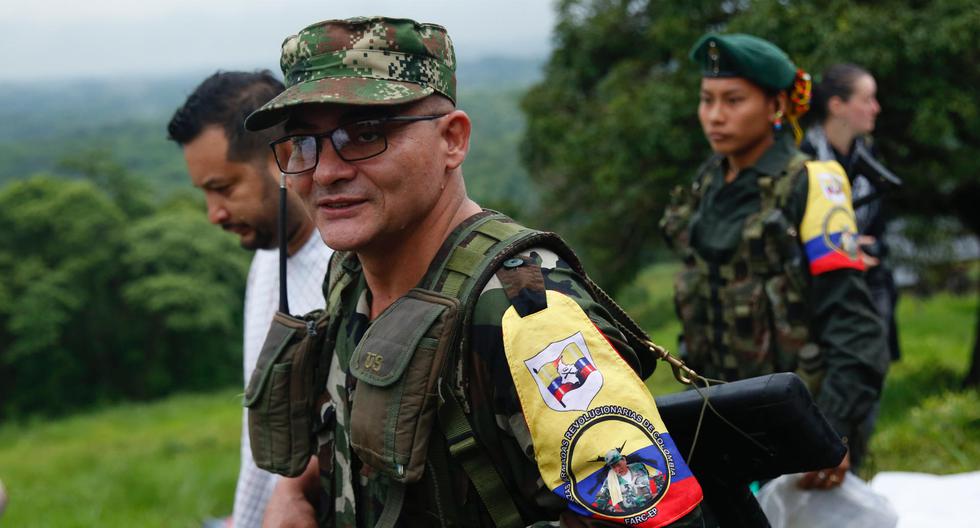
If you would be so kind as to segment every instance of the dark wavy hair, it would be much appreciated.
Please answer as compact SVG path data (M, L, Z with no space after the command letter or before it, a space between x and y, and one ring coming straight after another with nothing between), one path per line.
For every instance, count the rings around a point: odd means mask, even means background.
M249 161L269 152L268 143L282 135L281 125L257 133L246 131L243 124L248 115L283 91L285 86L267 70L251 72L216 72L204 80L188 97L184 104L176 110L167 127L168 138L182 147L191 142L208 126L218 125L223 128L229 143L227 159L231 161Z
M857 65L849 63L839 63L828 67L823 73L819 82L813 87L813 103L814 117L821 121L828 117L828 105L831 98L835 96L846 102L853 94L857 80L865 75L872 75L868 71Z

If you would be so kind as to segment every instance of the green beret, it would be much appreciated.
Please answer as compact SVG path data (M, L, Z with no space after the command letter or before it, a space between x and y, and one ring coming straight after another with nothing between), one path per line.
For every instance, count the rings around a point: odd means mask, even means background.
M740 77L745 78L765 88L776 90L786 89L794 80L797 68L784 51L769 41L747 34L735 34L719 35L710 33L701 37L691 50L689 58L701 65L703 77Z

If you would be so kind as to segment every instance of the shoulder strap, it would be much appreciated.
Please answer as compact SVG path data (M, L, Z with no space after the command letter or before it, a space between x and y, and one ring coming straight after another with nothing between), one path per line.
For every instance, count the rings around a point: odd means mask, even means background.
M454 391L448 390L449 395L439 409L439 422L445 436L450 453L453 459L462 466L494 523L496 527L517 528L527 525L523 521L502 477L481 446L477 443L472 428L460 402Z
M519 251L539 238L539 232L528 229L502 215L488 211L469 219L452 233L438 254L420 286L461 300L463 317L458 318L459 330L468 326L473 306L490 275L506 257ZM466 413L464 402L460 401L455 390L442 391L448 395L439 410L439 422L453 460L461 465L496 526L517 528L525 525L503 478L476 439ZM456 342L461 342L464 332L456 331Z
M724 158L722 155L714 154L704 163L699 168L695 180L691 186L691 195L694 201L695 208L702 198L712 182L713 170L720 165Z
M773 207L781 208L785 206L791 194L798 177L804 167L806 162L810 160L810 157L803 153L798 151L793 156L787 166L774 183L772 191Z
M636 358L625 358L644 380L652 373L658 358L671 359L664 348L654 345L636 322L607 294L589 278L574 251L556 234L528 229L504 217L489 217L473 224L466 234L455 238L465 242L451 250L444 266L439 264L425 280L436 290L444 293L455 292L464 307L463 325L467 325L477 298L492 274L497 273L509 299L523 291L543 290L544 286L539 268L536 274L526 266L511 266L506 261L522 251L537 246L554 251L579 275L593 298L611 314L612 321L624 335L636 354ZM476 489L486 509L497 526L516 527L525 525L503 478L475 438L464 407L453 390L448 390L449 396L439 410L440 421L452 458L461 465ZM671 363L676 375L684 365L676 360ZM496 272L502 265L506 271ZM694 375L687 369L688 376Z
M556 234L526 228L501 215L493 213L472 221L451 237L458 245L440 252L443 261L437 258L423 282L422 287L457 297L463 306L460 328L466 328L472 315L473 308L483 287L502 265L507 268L506 260L523 251L535 247L542 247L553 251L579 275L593 298L608 311L636 354L635 358L626 358L643 379L652 374L659 351L666 355L665 350L653 344L642 330L615 301L589 278L574 251ZM520 515L503 479L476 440L466 414L465 403L458 400L454 390L449 390L450 395L440 409L440 422L453 458L463 467L497 526L524 526ZM520 281L527 281L532 288L543 287L531 273L518 273ZM512 288L522 286L508 280ZM462 339L463 332L457 332L457 339Z
M323 293L326 300L326 314L333 314L340 309L340 295L347 285L351 283L354 276L359 270L359 263L352 252L344 251L336 251L330 257Z

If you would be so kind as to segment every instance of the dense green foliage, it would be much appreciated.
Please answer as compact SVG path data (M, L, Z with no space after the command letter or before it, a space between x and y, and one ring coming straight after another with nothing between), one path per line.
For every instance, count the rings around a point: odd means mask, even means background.
M241 299L248 254L238 249L234 238L207 224L196 202L192 208L178 199L157 207L141 198L145 193L137 179L103 159L96 159L91 178L71 179L40 175L0 187L0 265L0 340L4 345L0 360L0 418L43 412L59 412L100 401L158 396L178 389L215 387L228 383L239 376Z
M197 527L201 519L230 513L237 469L240 414L238 391L223 391L203 396L182 395L148 405L130 404L56 421L35 421L29 424L0 426L0 473L11 495L8 510L0 522L3 526L114 527L147 526ZM974 298L943 295L927 300L908 297L901 301L899 313L905 357L892 368L887 383L879 426L872 444L873 455L861 473L866 479L881 471L924 471L947 474L976 470L980 463L980 392L954 390L966 367L965 346L976 303ZM623 299L624 306L637 315L654 338L669 346L677 330L670 312L669 282L676 267L659 265L643 270L629 290L646 294ZM680 389L669 377L669 369L661 365L650 384L656 395Z
M629 280L651 256L658 243L657 224L671 187L688 181L709 152L696 117L699 70L686 58L690 47L706 29L757 34L782 46L801 67L815 73L833 62L848 61L866 65L878 80L882 111L875 136L889 164L908 184L894 200L904 213L946 214L954 191L977 192L964 184L975 178L975 161L980 153L980 105L974 88L980 81L975 44L980 40L980 6L968 0L888 1L879 2L767 0L674 2L661 0L562 0L558 5L556 44L542 81L523 100L529 126L522 153L533 178L546 190L544 212L576 240L605 284L619 285Z
M525 171L518 155L518 145L523 135L524 118L518 109L519 101L525 90L521 88L511 87L498 90L483 88L460 91L460 107L469 114L473 122L471 149L463 168L468 193L483 206L505 212L518 220L530 221L538 206L537 193Z

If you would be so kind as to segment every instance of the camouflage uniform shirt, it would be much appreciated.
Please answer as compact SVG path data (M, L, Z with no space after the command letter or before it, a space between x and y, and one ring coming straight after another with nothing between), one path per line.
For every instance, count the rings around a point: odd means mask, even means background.
M887 365L885 343L862 272L852 269L840 269L809 277L807 306L810 317L810 333L824 354L826 371L815 400L828 420L842 436L854 435L856 425L864 420L879 392ZM743 168L732 182L724 183L724 163L709 164L705 169L711 174L711 184L705 192L690 225L690 245L710 266L728 263L742 240L742 229L747 216L760 210L760 176L776 176L788 165L796 150L789 136L783 133L752 167ZM795 227L802 223L808 196L808 179L805 174L797 179L783 213ZM721 286L714 282L710 286L714 292ZM692 365L697 370L711 367L704 365Z
M577 517L567 510L566 503L544 486L536 464L530 434L523 415L504 352L501 324L502 315L511 305L495 275L483 289L477 301L466 341L471 345L457 365L463 383L456 383L471 411L470 420L474 433L487 448L485 452L505 480L507 489L513 490L523 520L548 526L550 521L572 517L578 526L601 526L606 524L599 521ZM348 362L357 344L369 326L370 293L361 275L342 296L342 320L322 406L323 429L320 435L321 498L319 515L321 526L372 526L382 511L389 482L385 475L360 462L352 452L349 441L350 406L357 382L349 373ZM434 430L430 442L429 463L446 465L450 486L441 486L430 465L419 482L408 485L399 524L407 526L493 526L493 522L461 466L451 461L441 430ZM549 250L534 249L520 254L541 265L546 289L562 292L576 300L600 330L621 353L632 355L621 333L608 322L612 318L586 291L578 274ZM700 524L700 507L674 525Z

